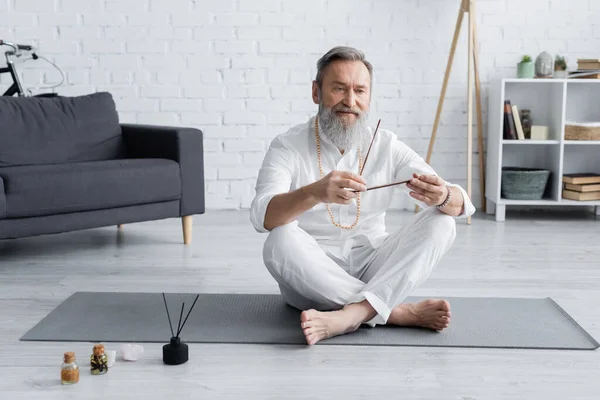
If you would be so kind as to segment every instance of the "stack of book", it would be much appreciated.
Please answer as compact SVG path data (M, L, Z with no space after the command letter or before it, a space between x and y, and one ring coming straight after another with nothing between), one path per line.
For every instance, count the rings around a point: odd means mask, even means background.
M569 78L588 79L600 79L600 59L578 59L578 69L569 73Z
M512 105L510 100L505 100L504 103L503 135L503 139L510 140L525 140L525 135L530 133L530 127L527 126L523 127L521 117L517 105Z
M563 175L563 183L562 198L580 201L600 200L600 174L594 173L580 173L576 174L567 174Z

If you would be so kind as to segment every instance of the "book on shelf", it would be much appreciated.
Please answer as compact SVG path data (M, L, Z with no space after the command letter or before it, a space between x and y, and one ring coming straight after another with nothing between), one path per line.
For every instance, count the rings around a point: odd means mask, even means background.
M564 183L571 184L579 185L590 184L600 184L600 174L591 172L587 172L585 173L580 173L564 174L562 179Z
M524 140L525 138L518 107L517 105L512 105L512 114L516 130L518 140Z
M564 183L563 185L565 190L566 189L572 191L584 193L600 191L600 183L594 184L595 183L589 184L576 184Z
M600 200L600 191L589 192L583 193L585 192L580 192L563 189L562 192L562 197L566 199L574 200L579 201Z
M578 59L578 70L591 70L600 69L600 59Z
M583 70L579 69L574 71L569 72L568 78L571 79L600 79L600 69L588 70Z

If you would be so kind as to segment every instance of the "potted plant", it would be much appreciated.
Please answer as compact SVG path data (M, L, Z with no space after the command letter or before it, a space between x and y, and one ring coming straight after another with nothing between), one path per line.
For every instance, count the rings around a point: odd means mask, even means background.
M554 77L557 78L566 78L567 76L567 64L564 56L559 56L558 54L555 59L554 66Z
M534 63L529 55L524 55L521 60L517 65L517 78L534 78Z

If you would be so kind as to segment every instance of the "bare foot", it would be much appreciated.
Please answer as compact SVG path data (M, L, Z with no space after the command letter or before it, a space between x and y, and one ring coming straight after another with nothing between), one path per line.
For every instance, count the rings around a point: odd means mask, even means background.
M369 320L375 316L375 312L368 302L364 301L360 303L347 305L343 309L335 311L322 312L312 309L301 312L301 324L306 340L309 345L313 345L321 340L356 331L362 323Z
M451 315L450 306L447 300L439 299L428 299L415 304L400 304L393 309L388 320L388 324L402 326L414 326L427 328L440 331L448 327Z

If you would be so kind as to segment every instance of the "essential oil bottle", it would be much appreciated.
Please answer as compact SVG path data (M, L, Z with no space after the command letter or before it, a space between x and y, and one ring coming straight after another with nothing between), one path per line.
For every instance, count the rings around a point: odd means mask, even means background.
M76 363L76 358L74 352L65 352L64 355L64 359L63 363L61 367L61 383L64 385L74 384L78 383L79 379L79 367Z
M106 353L105 355L105 350L104 345L100 344L95 344L93 348L93 353L90 357L91 373L94 375L100 375L104 374L108 372L108 359Z

